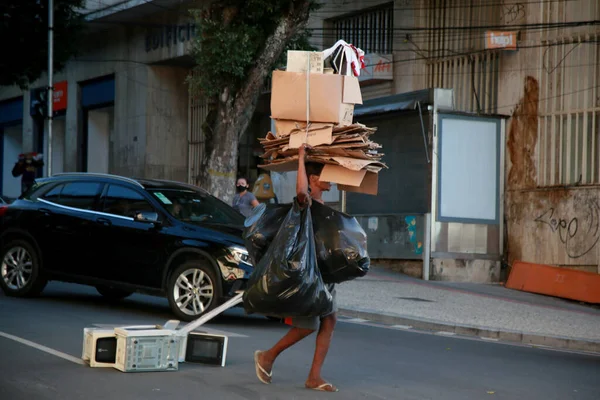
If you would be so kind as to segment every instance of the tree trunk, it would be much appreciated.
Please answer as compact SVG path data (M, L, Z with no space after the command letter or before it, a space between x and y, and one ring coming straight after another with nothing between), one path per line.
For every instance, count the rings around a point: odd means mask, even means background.
M308 22L310 0L294 0L293 6L288 15L283 16L279 24L273 33L265 42L265 46L257 58L255 66L250 70L245 84L236 91L235 98L231 96L231 88L226 88L221 94L220 98L215 100L216 104L214 117L209 123L209 135L206 139L207 145L200 176L200 186L213 195L230 204L234 196L238 162L239 140L247 128L255 111L260 92L271 68L284 50L290 39Z

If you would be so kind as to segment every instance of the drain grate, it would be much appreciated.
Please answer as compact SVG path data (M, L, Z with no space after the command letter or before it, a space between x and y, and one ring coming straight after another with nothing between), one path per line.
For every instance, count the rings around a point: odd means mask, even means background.
M434 302L434 301L426 299L415 297L396 297L397 299L413 301L422 302Z

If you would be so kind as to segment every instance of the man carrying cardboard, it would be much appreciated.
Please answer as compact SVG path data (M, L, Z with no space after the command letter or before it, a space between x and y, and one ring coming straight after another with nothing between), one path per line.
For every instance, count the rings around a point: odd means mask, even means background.
M315 352L311 369L304 385L310 389L329 392L338 392L337 388L323 379L321 375L321 369L329 349L337 319L336 315L337 309L334 284L326 285L333 298L333 311L329 314L318 317L302 317L286 318L286 323L292 326L289 332L270 349L266 351L256 351L254 357L256 373L259 380L266 384L271 384L273 365L277 357L285 350L311 334L318 329ZM322 199L322 192L330 190L331 184L327 182L323 182L319 179L323 166L322 164L309 163L305 164L306 150L308 146L302 145L299 149L299 158L296 190L298 203L304 208L313 201L324 203Z

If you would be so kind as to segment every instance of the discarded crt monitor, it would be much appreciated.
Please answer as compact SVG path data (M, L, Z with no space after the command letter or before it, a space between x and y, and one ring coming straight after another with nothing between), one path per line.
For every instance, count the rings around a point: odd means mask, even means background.
M333 306L332 296L325 285L319 271L316 258L313 228L311 218L310 207L302 210L296 201L284 219L265 253L255 266L243 295L244 307L247 313L256 313L280 318L300 316L308 317L325 315L331 313Z
M370 260L367 250L367 236L363 229L355 218L314 201L310 208L311 212L317 261L324 283L339 283L360 277L365 276L370 267ZM260 204L246 220L244 235L247 250L254 261L254 265L258 265L276 235L292 206L291 204L268 205Z

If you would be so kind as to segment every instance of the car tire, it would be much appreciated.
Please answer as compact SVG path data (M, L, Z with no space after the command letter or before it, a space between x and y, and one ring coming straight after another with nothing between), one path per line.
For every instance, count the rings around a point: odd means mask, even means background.
M33 297L39 295L44 289L47 284L47 280L43 275L40 268L40 259L36 250L31 243L25 240L19 239L10 241L4 245L0 251L0 287L7 296L22 297Z
M107 299L113 301L117 301L125 299L127 297L132 296L133 292L105 286L96 286L97 292Z
M188 322L196 319L218 306L222 293L221 283L210 264L202 261L187 261L174 269L170 275L167 287L167 295L170 306L173 312L179 320Z

